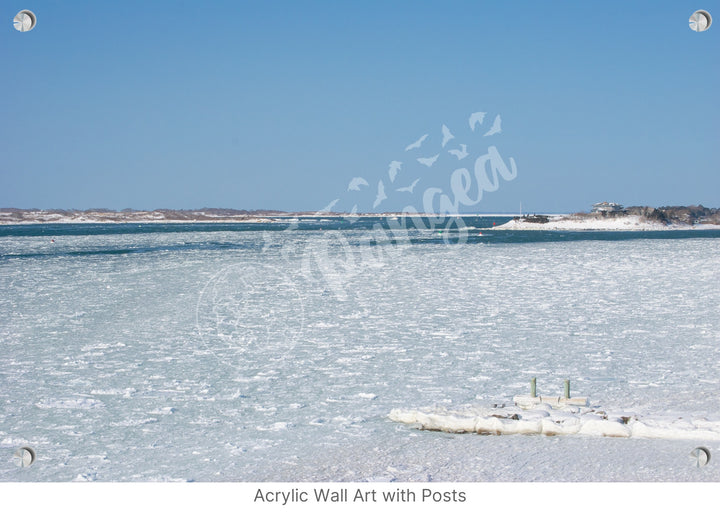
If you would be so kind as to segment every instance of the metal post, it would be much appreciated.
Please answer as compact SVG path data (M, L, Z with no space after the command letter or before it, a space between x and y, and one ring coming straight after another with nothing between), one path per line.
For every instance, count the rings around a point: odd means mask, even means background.
M530 396L534 398L535 397L537 396L536 391L536 379L537 378L533 377L530 382L531 390Z
M564 397L565 399L569 399L570 397L570 382L567 378L564 382Z

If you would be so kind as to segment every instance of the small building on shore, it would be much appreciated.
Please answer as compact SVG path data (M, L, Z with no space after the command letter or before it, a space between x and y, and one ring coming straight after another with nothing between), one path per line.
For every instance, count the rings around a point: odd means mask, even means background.
M592 205L592 213L600 213L604 214L611 213L622 213L626 211L623 206L619 204L611 202L600 202Z

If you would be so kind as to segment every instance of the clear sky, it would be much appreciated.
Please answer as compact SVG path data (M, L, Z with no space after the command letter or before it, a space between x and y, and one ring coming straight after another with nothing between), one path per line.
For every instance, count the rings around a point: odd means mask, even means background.
M515 212L562 212L587 210L592 202L607 200L629 205L698 204L720 208L720 1L565 2L429 1L137 1L105 2L0 0L0 57L4 65L0 83L0 207L141 209L221 207L245 209L319 210L338 198L334 210L389 211L412 205L422 209L422 195L430 187L449 195L452 171L466 167L471 188L478 189L474 167L493 146L508 168L514 159L517 177L498 180L497 189L459 208L466 212ZM717 20L707 32L691 32L687 20L696 9L707 9ZM31 32L19 33L11 22L20 9L32 9L39 21ZM468 118L475 112L488 113L472 132ZM392 183L387 170L394 159L403 164ZM469 156L461 160L448 152L464 143ZM499 114L502 132L484 136ZM381 180L387 197L374 207ZM442 145L443 124L455 138ZM354 177L364 177L357 190L347 190ZM427 133L427 138L417 149L404 149ZM396 191L419 179L412 193ZM439 157L430 167L416 159Z

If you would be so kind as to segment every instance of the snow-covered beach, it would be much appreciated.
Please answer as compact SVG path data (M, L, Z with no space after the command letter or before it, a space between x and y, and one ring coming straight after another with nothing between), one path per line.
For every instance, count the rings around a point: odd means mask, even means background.
M494 228L500 230L538 230L551 231L555 230L566 231L647 231L720 229L720 225L710 224L673 224L669 225L654 221L649 221L638 215L628 215L620 217L580 217L569 215L550 215L547 222L534 222L517 218Z

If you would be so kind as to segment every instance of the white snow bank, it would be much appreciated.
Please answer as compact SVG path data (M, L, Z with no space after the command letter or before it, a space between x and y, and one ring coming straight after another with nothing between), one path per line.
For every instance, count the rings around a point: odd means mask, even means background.
M702 440L720 440L720 421L709 421L705 419L695 419L671 418L665 419L647 418L634 415L626 416L609 414L597 408L571 407L555 409L545 404L526 411L518 407L494 408L467 407L459 409L437 408L415 410L411 409L393 409L388 416L393 421L416 426L423 430L443 431L452 433L505 434L578 435L636 438L655 438L685 440L693 439Z
M630 215L618 217L581 218L565 215L548 216L548 223L536 223L518 220L514 219L502 225L494 227L493 229L512 230L622 230L630 231L686 229L720 229L719 225L666 225L659 222L643 221L639 215Z

